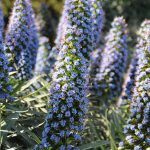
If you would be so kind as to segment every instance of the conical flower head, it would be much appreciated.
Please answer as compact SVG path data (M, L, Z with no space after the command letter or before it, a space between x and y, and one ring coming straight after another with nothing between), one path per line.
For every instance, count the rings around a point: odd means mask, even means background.
M10 23L9 21L8 29L6 35L5 44L7 52L9 53L12 60L11 64L14 69L17 70L19 79L30 79L28 78L32 76L32 67L33 63L32 62L37 58L35 58L36 53L33 51L35 50L33 46L31 48L31 45L34 45L32 41L36 39L36 38L32 37L36 35L35 33L33 36L33 25L34 27L33 21L31 7L28 0L16 0L14 4L12 15L10 18Z
M52 52L52 48L51 48L54 44L54 37L55 35L54 24L50 11L49 12L48 8L45 3L42 3L40 7L40 9L39 13L36 18L37 30L38 28L39 45L37 56L35 70L35 74L40 74L44 73L49 74L52 69L52 67L56 59L55 54L54 56L55 51Z
M111 99L117 96L120 92L121 91L122 77L125 70L127 57L127 26L123 17L119 17L115 18L112 24L112 28L106 38L106 43L103 54L102 55L101 65L97 72L96 77L94 83L94 88L97 92L97 95L102 97L105 98L107 99L105 100Z
M40 74L44 73L49 74L51 67L46 65L49 64L47 61L51 48L49 43L49 39L43 36L41 36L40 38L39 36L39 40L40 44L39 42L39 47L37 55L36 63L35 68L35 74Z
M101 2L100 0L90 0L91 2L91 12L92 16L93 28L93 32L94 36L93 43L94 48L98 46L101 36L101 31L103 26L104 20L104 14Z
M150 58L149 60L150 52L150 21L148 20L147 20L142 23L139 33L138 44L138 50L137 48L138 56L138 60L136 76L136 81L133 95L131 104L130 105L130 117L127 122L127 124L124 129L124 133L126 136L125 141L120 143L120 149L127 150L125 149L141 150L145 150L150 147L150 92L149 94L150 88L150 77L149 79L150 73Z
M7 99L9 100L13 100L12 99L10 95L11 90L12 92L12 86L9 84L8 71L9 73L8 60L6 56L6 52L4 51L3 40L2 34L3 30L3 14L1 8L0 9L0 102Z
M15 63L17 64L19 60L20 52L24 50L28 47L30 39L30 29L29 31L30 22L29 15L26 10L27 6L25 0L16 0L14 4L13 10L12 12L12 16L10 17L10 21L8 27L6 35L6 42L5 40L7 50L11 52L14 58Z
M97 71L98 71L100 64L101 66L102 52L102 48L98 48L94 50L91 54L90 61L91 59L89 69L89 80L88 85L89 93L91 91L92 93L93 89L93 85Z
M67 19L67 9L66 11L67 8L65 4L61 15L57 29L56 37L55 42L55 46L56 48L55 49L59 50L57 49L61 48L61 45L64 40L65 36L66 29Z
M4 23L3 16L2 8L1 4L2 6L1 0L0 1L0 30L3 30Z
M30 0L26 0L28 11L29 16L30 14L30 34L31 38L30 41L29 50L31 54L31 61L32 69L34 70L35 67L37 54L39 43L37 32L38 32L37 29L35 22L35 17L34 12L32 8L32 6Z
M38 30L41 35L42 36L43 36L49 39L50 44L51 48L54 44L55 32L55 24L56 24L54 19L53 18L51 13L48 7L45 3L42 3L40 6L39 12L36 18L36 22Z
M62 44L62 47L59 52L52 77L52 81L50 91L50 107L45 122L44 131L43 131L41 144L34 149L41 149L44 147L52 147L53 150L58 149L63 150L67 149L74 150L79 149L75 146L77 146L81 139L80 133L83 128L83 120L87 107L86 90L85 92L86 84L87 73L88 63L87 59L89 54L85 54L84 48L87 52L91 52L91 46L92 42L88 43L92 36L90 31L92 24L90 21L91 16L89 10L90 10L89 1L79 0L66 0L65 4L67 16L67 22L66 27L65 38ZM83 38L80 37L85 34Z
M135 52L132 59L128 70L127 75L124 86L122 94L118 104L118 106L123 105L129 104L131 103L132 95L133 97L133 92L135 85L136 70L137 66L137 59L138 61L137 56L136 50Z
M80 38L79 40L84 42L81 44L85 46L82 47L87 47L84 45L85 41L87 41L90 43L86 46L88 46L88 49L86 48L83 49L84 56L89 58L90 54L90 53L93 49L92 41L93 39L93 33L92 26L89 26L89 24L92 24L92 20L91 19L84 16L83 13L79 13L81 11L82 7L81 6L83 5L82 2L81 2L79 10L76 9L75 6L72 6L72 11L70 8L69 13L72 14L72 15L68 16L68 6L66 5L65 4L64 8L60 22L59 26L58 27L58 34L56 40L56 50L58 45L62 45L60 44L63 43L65 36L64 36L68 31L68 34L74 30L76 30L76 32ZM69 25L72 25L72 29L68 30L66 24L67 24L71 23L69 22L71 18L73 19L72 24ZM89 12L87 14L88 16L91 15L91 11L87 10L85 11ZM91 5L91 2L89 0L89 5ZM88 35L91 31L91 35L90 36ZM78 30L77 27L80 26L80 27ZM81 45L79 45L79 48L81 48ZM72 38L68 39L66 40L72 40L70 39ZM78 16L77 13L78 13L80 14ZM73 14L76 16L72 16ZM59 48L63 48L61 47L60 47L58 46ZM91 6L88 8L90 9ZM66 3L67 5L67 0ZM58 40L58 44L57 43Z

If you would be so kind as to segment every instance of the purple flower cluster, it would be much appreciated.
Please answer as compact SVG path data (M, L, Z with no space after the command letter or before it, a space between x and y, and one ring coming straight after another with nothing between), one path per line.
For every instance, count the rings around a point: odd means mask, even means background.
M38 51L36 63L35 70L35 74L39 74L44 73L49 74L52 69L53 66L55 61L56 61L56 54L55 56L56 51L55 50L51 48L54 44L54 40L53 40L55 35L54 24L54 20L53 22L52 17L50 11L49 12L48 8L45 3L42 3L40 9L40 11L36 19L37 26L39 34L39 41L40 43Z
M65 34L67 21L67 15L66 17L67 10L65 9L67 9L65 4L61 15L57 29L56 39L55 40L55 49L57 50L61 48L61 45L65 38Z
M10 18L10 23L9 21L8 29L6 34L5 45L7 51L10 55L8 56L10 57L12 61L10 64L18 73L17 75L20 80L24 80L29 79L32 77L32 69L33 61L35 61L35 58L33 58L35 54L36 40L34 30L34 24L32 16L32 9L30 5L29 0L16 0L14 4L12 15Z
M48 74L50 71L50 67L46 65L47 63L47 58L48 58L51 47L50 48L49 39L47 37L43 36L39 36L39 40L40 44L39 42L39 47L37 55L36 63L35 68L35 74L40 74L44 73Z
M38 15L36 17L36 21L38 30L41 35L42 36L47 37L49 39L50 45L52 48L54 44L55 33L56 35L55 30L55 24L56 24L54 19L53 18L50 10L47 5L43 2L42 4L41 2L40 10L39 8Z
M37 32L37 28L35 22L35 18L34 14L30 0L26 0L28 10L27 10L30 16L30 33L31 39L29 47L29 49L31 57L31 61L32 69L34 70L36 62L37 52L39 44Z
M65 15L67 19L66 25L66 30L64 34L64 39L56 61L54 71L52 77L52 81L50 91L50 104L47 116L45 120L44 130L42 134L42 140L40 144L34 148L39 149L50 147L54 150L58 149L63 150L78 150L78 147L77 147L81 140L80 134L83 129L83 122L88 103L86 96L86 92L85 90L87 87L86 80L88 72L88 61L89 55L92 50L92 26L90 9L90 5L89 1L81 0L65 0L65 11L66 9Z
M12 87L9 83L8 73L9 71L8 62L8 58L7 60L5 49L4 51L3 38L2 34L3 32L3 14L1 8L0 9L0 103L2 100L6 100L7 99L11 101L13 100L11 96L10 97L11 90L12 92Z
M102 56L101 57L102 53L102 48L98 48L94 50L91 54L90 61L91 59L89 69L89 80L88 87L89 91L93 89L93 84L92 84L95 78L95 76L98 71L100 64L101 66L101 62Z
M102 7L101 1L99 0L90 0L91 2L91 10L92 16L93 28L93 32L94 36L93 43L94 48L98 46L100 40L101 32L103 26L104 20L104 13Z
M101 48L97 48L99 45L100 38L104 20L104 14L101 4L102 3L98 0L90 0L91 4L91 8L90 10L92 15L92 19L93 27L92 26L93 34L93 48L95 49L91 54L90 61L91 59L89 70L90 75L88 76L90 76L89 81L89 89L91 89L91 83L93 83L93 79L95 78L95 75L97 71L97 68L99 68L101 60L101 56L102 50Z
M130 103L132 98L133 92L135 85L136 70L137 64L137 59L138 61L137 56L136 50L131 61L131 63L128 70L127 77L127 78L124 85L125 86L123 90L123 93L119 102L119 105L125 105Z
M150 20L147 20L143 22L139 31L139 35L137 49L138 58L136 75L135 80L135 87L133 93L132 101L130 105L130 116L127 122L127 124L124 128L124 133L126 136L125 140L119 144L119 149L122 150L130 149L137 150L145 150L150 147L150 92L149 94L150 88L150 58L149 60L150 52Z
M122 80L124 71L125 71L127 58L127 26L123 17L118 17L116 18L115 18L112 24L112 28L109 33L107 37L106 36L106 41L107 41L103 52L102 55L101 65L98 70L96 74L96 77L93 84L92 92L93 94L101 97L106 98L106 103L108 99L111 99L115 97L120 93L121 89Z
M54 46L49 53L48 57L47 57L45 65L45 69L44 69L46 74L52 74L52 73L54 69L54 65L57 59L58 54L59 52L57 48L56 50L56 46Z
M1 0L0 1L0 30L3 31L4 22L3 17L3 13L1 7Z

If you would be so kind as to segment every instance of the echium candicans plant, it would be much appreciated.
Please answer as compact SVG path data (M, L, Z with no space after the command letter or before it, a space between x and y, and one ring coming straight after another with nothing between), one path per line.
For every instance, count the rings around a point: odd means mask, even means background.
M30 41L29 50L31 54L31 60L32 70L36 69L35 68L37 54L39 43L37 32L38 32L37 29L35 21L35 17L34 12L32 8L32 4L31 4L30 0L26 0L27 5L28 13L30 16L30 25L29 30L30 28L30 34L31 38Z
M93 82L93 81L95 78L95 76L98 70L100 65L101 65L102 48L98 48L94 50L91 54L90 60L89 73L89 83L88 88L91 89L92 87L91 86Z
M9 77L8 72L9 74L8 60L6 56L6 53L4 49L3 40L3 35L2 37L3 29L3 14L1 8L1 0L0 3L0 102L2 102L7 99L10 101L12 101L13 100L11 96L10 97L11 90L12 92L12 87L9 83Z
M91 54L91 58L90 56L91 62L91 67L94 68L90 70L93 71L92 74L95 74L97 69L99 68L101 61L102 56L101 58L102 50L102 48L99 48L95 49Z
M102 99L106 99L105 102L107 103L109 99L112 99L119 95L120 91L121 91L121 87L123 76L124 70L125 72L127 57L127 32L127 25L123 17L116 17L112 23L112 27L107 37L106 38L106 44L103 52L102 55L101 65L97 72L95 80L94 80L92 93L95 95L96 94L99 98L99 96L104 98Z
M52 77L52 81L50 89L50 105L47 116L45 120L44 130L42 134L42 140L40 144L34 148L37 149L41 149L45 147L50 147L54 150L58 149L63 150L77 150L80 142L81 138L80 134L83 128L83 123L84 115L86 111L88 102L86 96L86 85L87 81L86 80L88 73L88 61L90 53L92 50L92 26L90 9L90 5L89 1L81 0L66 0L65 5L67 21L66 27L65 38L62 44L62 47L59 52Z
M49 67L51 66L47 66L47 62L49 64L47 61L49 54L49 53L51 49L49 42L49 39L47 37L43 36L40 36L39 34L39 46L37 54L36 63L34 72L36 73L34 74L42 74L44 73L48 74L49 73L51 68Z
M61 49L61 43L64 41L66 28L67 20L66 11L66 7L64 6L61 16L59 22L57 29L56 37L55 42L55 48L57 51L60 47Z
M39 46L37 54L36 64L35 69L35 74L42 74L44 73L49 74L52 69L51 69L54 64L54 63L56 59L54 58L57 57L52 54L55 54L51 52L52 48L51 48L54 44L55 31L54 26L54 22L51 15L50 10L49 12L48 8L45 3L42 3L40 7L39 13L36 18L36 22L38 31L39 42ZM51 58L53 59L50 59Z
M93 28L93 32L94 36L93 43L94 48L96 48L99 44L101 36L101 31L103 26L104 20L104 12L102 7L101 0L91 0L91 12L92 16Z
M139 37L137 42L139 43L137 51L138 53L138 59L136 77L135 81L136 81L133 95L131 104L130 105L130 116L124 128L125 140L119 144L119 149L122 150L126 150L130 149L135 150L147 150L150 146L150 20L145 20L142 24L138 34Z
M50 10L47 5L43 2L44 3L41 3L38 13L36 17L36 22L38 30L41 35L42 36L47 37L49 39L50 45L52 48L54 45L54 39L56 34L55 32L55 28L56 24L54 19L53 18Z
M64 6L59 22L58 27L57 26L56 38L54 42L54 46L53 46L51 51L50 52L46 62L46 67L44 68L49 68L49 70L47 70L47 73L52 73L54 68L54 64L56 61L59 51L62 47L61 47L63 42L65 38L66 27L67 21L66 11L66 7Z
M1 0L0 1L0 30L3 31L4 22L3 17L3 16L2 5L1 7L2 3Z
M11 54L11 60L12 60L10 64L13 68L13 69L17 71L17 75L19 79L29 79L32 75L32 74L31 53L29 49L30 44L31 40L31 33L32 33L30 29L31 23L31 19L30 8L29 8L27 3L26 0L16 0L14 3L13 12L12 10L12 15L10 18L10 20L6 34L5 41L5 46L7 53Z
M131 103L132 95L133 97L133 92L135 85L136 70L137 66L137 60L138 62L137 56L136 49L133 56L133 57L129 66L129 68L127 74L127 75L124 86L121 97L120 98L118 104L118 106L125 105L127 105Z
M93 48L95 49L91 54L91 58L89 59L91 59L89 71L90 73L89 83L90 83L94 82L92 81L95 77L96 72L97 68L99 68L101 60L101 54L102 50L99 46L100 43L101 33L104 21L104 13L102 7L101 1L99 0L90 0L91 2L91 8L92 20L93 26L92 28L94 36L93 37ZM90 84L89 85L90 87Z

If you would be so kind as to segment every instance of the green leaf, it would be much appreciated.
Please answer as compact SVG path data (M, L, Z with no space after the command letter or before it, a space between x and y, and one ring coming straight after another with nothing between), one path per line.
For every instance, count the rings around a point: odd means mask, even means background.
M79 147L81 150L88 150L92 148L100 148L100 146L107 145L110 143L107 141L103 141L105 140L101 141L92 142L88 144L83 145Z

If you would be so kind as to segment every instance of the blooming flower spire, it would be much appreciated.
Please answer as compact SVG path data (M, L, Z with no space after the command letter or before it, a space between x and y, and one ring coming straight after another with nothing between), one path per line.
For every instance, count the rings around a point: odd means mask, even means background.
M49 74L50 70L50 67L45 64L49 63L47 61L51 48L49 43L49 39L47 37L41 36L39 34L39 46L36 60L35 71L34 69L35 73L36 74L40 74L44 73Z
M101 58L102 49L100 47L99 49L99 44L101 36L101 31L103 26L104 20L104 13L101 5L101 1L97 0L90 0L91 4L91 11L92 17L93 29L92 27L93 33L93 48L95 49L91 54L90 61L91 59L89 70L90 74L89 77L90 75L89 82L89 87L92 82L93 84L93 79L95 79L96 71L99 67L100 66Z
M45 3L41 3L40 8L38 14L36 18L37 27L39 32L42 36L47 37L50 43L50 46L53 47L54 43L55 33L56 35L55 30L55 25L56 27L55 23L56 24L54 19L53 18L49 8L48 7Z
M0 30L3 31L4 22L3 18L3 14L2 10L1 6L2 8L1 4L1 0L0 1Z
M4 51L3 38L2 34L3 32L3 14L0 6L0 102L7 99L11 101L12 100L13 100L11 96L10 95L11 90L12 92L12 87L9 83L8 73L9 71L8 62L8 58L7 60L5 49ZM1 3L1 0L0 2ZM1 7L1 4L0 5Z
M57 29L57 35L55 41L55 46L56 48L54 49L59 50L57 49L61 48L61 43L64 41L66 28L67 20L66 12L67 14L66 10L67 11L65 6L65 4L61 15Z
M102 8L102 5L100 0L91 0L91 10L92 16L93 28L93 32L94 36L93 43L94 48L98 46L100 40L102 27L103 27L104 19L104 12Z
M86 98L86 94L85 90L86 86L86 81L88 62L89 55L92 48L92 28L91 15L90 11L89 1L81 0L66 0L65 5L67 21L66 26L65 37L62 43L62 47L59 52L52 77L52 81L50 91L50 108L48 109L48 113L45 122L44 130L42 134L42 140L40 145L35 147L35 149L41 149L44 147L50 147L55 150L57 149L64 150L78 150L77 146L81 139L80 133L83 128L83 121L84 115L86 111L88 102Z
M112 24L112 28L106 38L107 41L105 46L104 51L102 54L101 66L99 68L91 90L94 95L97 94L97 96L102 96L100 97L106 98L106 103L108 99L110 99L116 97L121 90L122 77L125 70L127 57L127 30L126 28L127 26L123 17L116 17L113 22ZM95 92L96 90L96 94Z
M118 103L118 106L123 105L125 105L131 103L132 95L133 97L133 92L135 85L136 70L137 66L137 59L138 61L137 56L136 50L131 61L131 63L128 70L126 80L124 86L123 91Z
M51 63L54 64L49 58L51 54L51 58L55 58L55 57L52 53L52 48L50 48L54 45L54 41L55 33L54 24L50 11L49 12L48 8L45 3L42 3L40 9L39 13L36 18L36 22L38 31L39 41L39 47L37 55L37 57L35 69L35 74L40 74L44 73L49 74L51 70L52 67Z
M136 75L135 82L136 80L131 104L130 105L130 116L124 129L124 133L126 136L125 140L119 144L119 149L122 150L130 149L137 150L145 150L150 147L150 92L149 94L150 88L150 77L149 79L150 73L150 58L149 60L150 52L150 20L147 20L143 22L139 31L138 46L137 45L138 58Z
M33 55L35 54L34 52L34 47L32 47L33 49L31 49L33 38L33 30L32 26L34 26L33 23L32 15L30 6L29 5L29 1L25 0L16 0L14 4L12 15L10 18L10 23L9 21L8 29L6 35L5 44L7 52L12 55L11 56L12 61L11 63L15 69L18 73L17 75L20 80L29 79L32 75L32 61L34 60ZM32 52L32 56L31 54Z
M31 39L29 47L29 50L31 54L30 53L31 57L31 61L32 69L34 70L36 62L37 52L39 44L37 32L37 28L35 22L35 17L34 12L32 8L32 4L31 4L30 0L26 0L28 10L27 10L29 15L31 15L30 18L30 33Z

